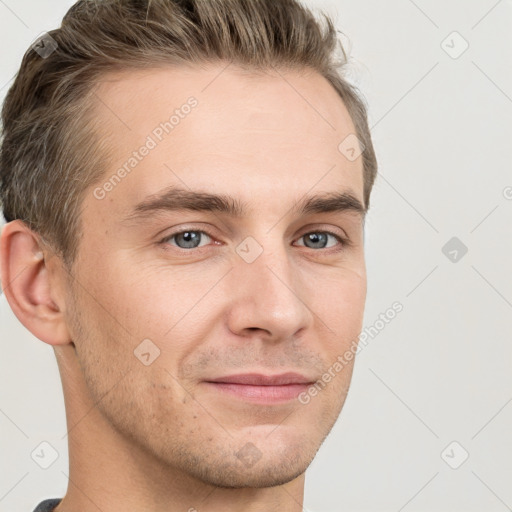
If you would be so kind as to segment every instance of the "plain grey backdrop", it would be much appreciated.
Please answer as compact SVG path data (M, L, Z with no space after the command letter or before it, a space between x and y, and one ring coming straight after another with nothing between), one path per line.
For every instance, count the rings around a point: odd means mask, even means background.
M364 325L368 340L357 356L351 388L341 416L306 474L305 511L512 511L512 31L512 0L311 0L305 3L333 14L350 56L349 76L366 97L379 168L366 227L368 291ZM68 482L68 456L63 396L53 350L30 334L13 315L4 296L0 294L0 430L0 511L30 511L43 498L64 496ZM27 48L41 32L56 28L72 0L0 0L0 101L4 96ZM53 453L55 460L46 470L36 461L35 449ZM404 309L386 324L381 317L398 301Z

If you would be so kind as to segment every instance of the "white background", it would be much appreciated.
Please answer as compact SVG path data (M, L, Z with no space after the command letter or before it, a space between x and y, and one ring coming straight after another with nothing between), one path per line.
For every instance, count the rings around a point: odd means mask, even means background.
M339 420L307 472L305 510L328 511L504 511L512 508L512 199L512 155L512 0L319 0L306 2L334 15L351 55L349 75L366 96L379 168L366 227L366 249L369 286L364 326L370 326L398 300L404 310L376 334L358 355L349 396ZM59 376L52 349L32 336L14 317L4 297L0 296L1 444L0 511L30 511L43 498L64 496L67 485L68 466L64 406ZM0 96L2 100L27 48L41 32L56 28L72 0L1 0L0 5ZM60 454L55 463L44 471L29 456L42 440L50 443ZM453 236L469 248L467 254L454 263L441 250ZM465 450L470 457L455 470L441 457L446 447L456 441L445 453L445 459L456 466ZM467 41L469 49L454 59Z

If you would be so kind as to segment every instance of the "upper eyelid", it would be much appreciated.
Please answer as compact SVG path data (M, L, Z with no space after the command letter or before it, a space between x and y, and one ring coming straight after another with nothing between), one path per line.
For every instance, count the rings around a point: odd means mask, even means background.
M188 232L199 232L207 235L210 239L215 240L217 239L211 234L205 230L203 229L196 229L186 228L188 229L184 229L177 231L165 236L161 241L161 242L165 242L169 241L179 235Z
M336 233L334 229L330 227L325 227L328 225L325 223L318 222L313 224L312 222L313 226L307 226L298 231L302 232L301 236L310 232L328 232L334 235L342 237L348 237L346 230L338 226L335 227L341 232L340 234ZM215 237L215 236L209 232L214 230L210 230L201 226L195 226L191 225L189 226L185 223L183 224L186 226L181 228L176 231L172 231L169 235L166 235L166 238L171 237L184 232L189 231L198 231L206 233L210 236Z
M325 233L334 237L340 240L341 241L345 240L345 235L341 235L332 231L325 229L313 229L315 230L310 230L306 231L300 235L297 239L299 239L310 233Z

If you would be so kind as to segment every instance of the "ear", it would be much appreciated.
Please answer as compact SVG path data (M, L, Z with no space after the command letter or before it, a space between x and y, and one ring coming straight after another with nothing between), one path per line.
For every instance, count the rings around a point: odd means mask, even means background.
M72 342L67 327L63 313L65 305L62 283L62 276L55 271L55 266L49 271L48 262L51 257L58 257L51 254L41 242L39 236L20 220L14 220L3 227L0 239L0 278L3 290L12 310L21 323L33 334L41 340L51 345L64 345Z

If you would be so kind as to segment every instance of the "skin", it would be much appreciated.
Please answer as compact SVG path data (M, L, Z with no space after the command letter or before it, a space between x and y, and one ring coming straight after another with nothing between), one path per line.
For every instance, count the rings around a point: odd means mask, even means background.
M200 68L163 68L109 74L98 86L97 129L103 143L114 150L108 174L95 187L110 177L170 113L193 95L199 103L103 200L95 199L92 186L83 197L83 231L77 259L71 272L20 220L5 225L1 240L2 280L9 303L19 320L38 338L54 347L63 384L68 430L70 471L68 492L56 511L109 512L129 510L174 511L302 511L305 471L342 410L352 375L353 359L306 405L294 400L279 404L256 404L214 391L203 380L231 374L255 372L270 375L296 370L317 382L361 332L366 293L366 278L362 216L352 211L298 215L291 209L302 197L324 192L348 191L363 203L362 157L350 162L338 149L339 143L355 130L344 104L326 80L314 71L243 72L234 65L214 64ZM220 212L174 211L158 212L139 222L122 222L138 202L172 185L234 197L247 205L247 213L239 219ZM197 248L179 250L176 238L161 243L162 238L187 229L210 231ZM330 236L327 248L306 247L304 234L330 230L351 240L346 247ZM161 351L159 357L146 367L133 353L143 339L150 339ZM235 250L250 235L264 250L252 263L247 263ZM257 460L251 464L236 455L244 446Z

